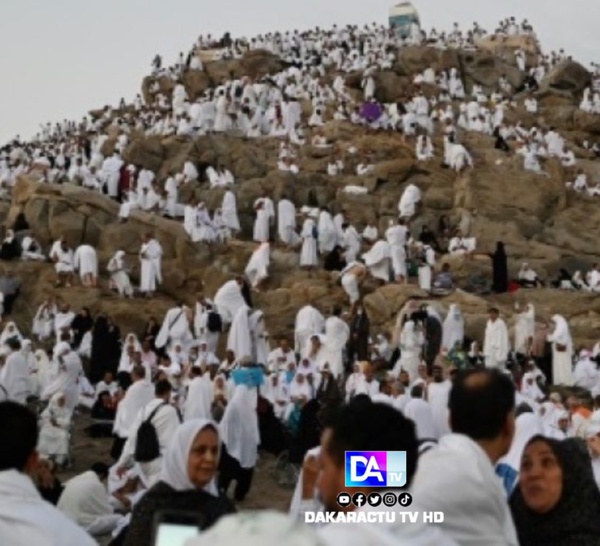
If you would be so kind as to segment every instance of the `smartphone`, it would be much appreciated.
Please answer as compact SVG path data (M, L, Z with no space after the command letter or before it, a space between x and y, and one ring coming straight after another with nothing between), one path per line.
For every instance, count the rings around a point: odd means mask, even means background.
M156 514L154 520L154 540L152 544L155 546L184 546L188 540L198 536L204 526L204 521L201 514L193 512L181 512L161 511Z

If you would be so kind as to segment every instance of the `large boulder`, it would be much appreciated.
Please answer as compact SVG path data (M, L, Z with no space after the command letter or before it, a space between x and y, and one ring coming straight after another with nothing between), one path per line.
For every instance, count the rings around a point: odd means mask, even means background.
M591 84L591 73L580 64L569 59L565 59L555 66L547 75L542 82L540 88L540 92L542 95L549 92L569 93L573 96L579 95L587 87Z

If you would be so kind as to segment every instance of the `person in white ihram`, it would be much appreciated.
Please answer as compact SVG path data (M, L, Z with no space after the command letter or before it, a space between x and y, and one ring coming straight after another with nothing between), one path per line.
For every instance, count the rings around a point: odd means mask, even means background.
M187 348L193 340L193 336L190 327L190 310L180 302L175 307L169 310L166 314L159 332L156 337L155 344L158 349L166 348L172 350L176 344L180 344L182 348Z
M97 546L96 542L80 527L49 503L43 500L32 480L39 463L39 455L36 449L38 438L37 417L23 405L13 402L1 402L0 407L0 433L3 439L0 449L0 536L2 545L11 546Z
M504 368L507 360L510 349L508 331L506 324L499 316L499 311L493 307L489 312L489 319L486 327L484 345L484 354L487 368Z
M139 252L141 266L140 281L140 292L148 297L152 297L156 291L158 285L162 284L162 274L161 263L163 250L159 242L153 238L151 234L145 234L143 237L143 243Z
M91 245L80 245L76 250L74 256L74 268L79 271L80 276L83 286L90 288L96 288L98 275L98 259L96 251Z
M101 536L112 532L123 517L115 513L110 502L106 484L109 472L108 467L102 463L95 463L90 470L71 479L67 482L57 505L58 509L69 517L93 536Z

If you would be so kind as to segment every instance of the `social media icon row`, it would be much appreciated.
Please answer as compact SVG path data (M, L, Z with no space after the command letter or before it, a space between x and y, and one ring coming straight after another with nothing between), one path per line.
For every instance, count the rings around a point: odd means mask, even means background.
M397 495L391 492L373 492L368 495L359 491L353 495L346 492L340 492L337 497L337 502L339 506L346 508L352 504L356 507L359 508L367 504L373 507L377 507L382 504L388 507L398 504L403 507L409 507L412 503L412 496L408 493L404 492Z

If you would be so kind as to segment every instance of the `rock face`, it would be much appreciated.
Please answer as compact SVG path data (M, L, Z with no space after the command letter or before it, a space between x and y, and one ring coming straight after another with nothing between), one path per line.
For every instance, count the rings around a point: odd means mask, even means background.
M301 205L328 206L335 212L342 210L359 229L374 221L382 232L397 213L398 200L409 182L421 187L424 203L411 228L416 235L424 225L435 226L442 215L476 238L481 254L492 252L498 240L506 243L511 273L515 276L523 260L529 262L543 278L550 278L562 267L585 269L600 259L598 240L600 214L596 200L566 193L564 182L574 175L552 159L544 165L548 178L524 172L521 157L509 156L493 149L493 138L471 134L459 135L472 152L477 167L458 175L440 166L441 137L435 137L436 159L426 163L416 162L413 149L397 134L370 133L344 122L329 122L322 131L340 153L354 145L359 153L345 156L347 173L353 173L363 153L369 152L377 169L367 177L325 175L329 153L307 146L300 151L298 176L277 171L278 141L271 139L249 140L229 136L179 137L149 137L134 133L124 155L126 161L155 171L159 182L182 170L185 161L191 160L202 170L208 165L224 165L236 175L235 191L242 228L240 240L221 247L190 243L180 223L135 211L125 225L117 222L118 205L103 196L78 187L41 185L25 177L18 179L10 211L4 211L7 226L23 211L36 237L46 246L63 234L73 246L85 242L98 247L104 286L97 290L52 288L53 269L50 264L10 264L25 281L24 299L17 307L19 324L26 329L39 302L54 294L78 307L85 306L112 314L123 330L138 330L151 314L159 318L176 299L192 303L200 290L211 296L227 280L243 272L255 244L251 242L255 199L266 192L276 201L285 196ZM432 65L436 70L458 66L469 89L475 82L492 91L503 73L516 88L523 80L515 65L513 51L524 44L492 43L477 52L441 51L431 48L406 48L399 52L393 69L377 75L379 99L398 100L417 73ZM274 247L267 289L255 296L255 304L264 311L271 336L291 335L297 309L308 302L323 310L346 300L334 277L323 271L309 273L299 269L298 253ZM581 91L589 81L589 74L577 64L567 60L549 74L539 95L543 100L539 117L524 113L521 107L506 110L506 119L521 119L531 125L553 125L572 142L581 165L590 176L600 176L598 165L577 144L600 132L600 119L576 110ZM600 301L592 295L538 290L484 299L459 291L439 304L459 303L467 316L467 335L481 337L489 304L494 304L512 318L515 300L533 302L544 319L557 312L570 318L578 341L596 341L600 333ZM106 289L106 262L119 249L125 250L135 283L139 274L138 253L142 234L149 231L157 235L165 252L163 267L165 281L158 299L151 301L123 301ZM283 62L267 52L252 52L239 60L208 63L206 72L185 73L182 81L193 99L228 74L257 76L282 70ZM414 286L379 286L368 284L365 302L375 333L389 327L408 298L427 296ZM491 261L485 255L471 260L446 257L462 286L473 275L490 275ZM211 211L220 206L224 192L203 181L183 187L182 196L202 199ZM343 191L348 184L367 188L368 194L359 197ZM174 82L160 77L159 88L168 95ZM349 86L360 87L360 73L349 77ZM143 81L143 93L148 96L153 77ZM535 44L527 44L527 53L535 52Z

